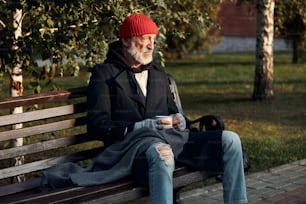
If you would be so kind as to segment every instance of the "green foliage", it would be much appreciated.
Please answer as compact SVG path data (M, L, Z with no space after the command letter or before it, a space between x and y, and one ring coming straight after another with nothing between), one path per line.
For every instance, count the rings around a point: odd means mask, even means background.
M288 43L292 46L293 50L292 62L297 63L299 59L305 60L306 46L306 0L275 0L274 18L274 22L275 32L276 36L285 37ZM244 2L257 2L254 0L236 0L237 4L240 4Z
M2 26L0 26L0 37L1 57L6 59L4 63L7 71L12 65L12 56L10 53L13 39L12 18L12 12L17 7L23 9L24 16L22 29L23 37L19 38L22 53L18 53L19 58L17 59L22 66L23 70L33 74L39 84L39 79L49 77L51 81L55 74L46 72L50 69L38 70L35 61L37 59L51 59L51 62L61 68L63 73L69 71L73 76L79 72L79 67L85 67L89 68L103 61L105 57L108 43L117 39L117 35L119 26L126 16L132 13L139 12L145 13L155 20L159 27L160 49L166 48L168 42L172 42L176 46L183 44L179 39L190 39L187 44L196 44L194 47L201 47L202 40L206 38L206 34L207 28L213 24L213 20L214 10L221 1L217 0L208 2L200 1L192 1L148 0L140 0L136 1L128 0L87 0L83 1L69 0L51 0L47 1L41 0L17 0L8 6L4 1L0 1L0 21ZM163 52L158 52L159 56L163 58ZM198 32L200 38L196 38ZM189 45L188 49L193 48Z
M299 58L305 56L306 50L306 0L283 0L281 1L276 1L275 8L275 27L276 33L287 38L288 42L292 45L293 51L293 55L292 62L297 63Z
M26 45L22 38L16 39L14 37L14 32L13 28L12 17L14 12L13 7L20 8L20 4L16 1L8 1L12 4L7 4L1 0L0 5L0 59L1 71L6 70L10 72L13 65L18 63L22 63L26 66L29 65L31 46L26 46ZM13 49L13 45L15 42L19 49ZM12 18L8 18L9 15Z
M182 58L185 51L201 50L205 49L209 49L209 46L215 43L215 38L208 35L208 31L213 28L215 28L218 26L213 22L216 22L217 15L221 1L219 0L208 1L196 0L188 0L184 1L176 1L170 5L169 4L171 10L178 11L168 18L172 19L167 23L166 22L167 27L172 27L175 29L169 30L166 34L166 42L167 46L168 56L176 52L179 53L178 57Z
M306 16L306 2L303 0L285 0L279 1L281 0L276 0L275 9L275 14L276 16L275 23L278 29L283 30L284 28L285 22L294 18L296 15L297 14L301 15L304 20L305 20Z

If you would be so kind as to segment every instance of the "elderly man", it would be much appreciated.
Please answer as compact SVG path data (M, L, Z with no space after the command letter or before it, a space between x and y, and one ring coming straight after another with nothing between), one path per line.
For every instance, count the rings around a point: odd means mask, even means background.
M108 147L102 153L98 155L90 166L84 169L74 164L66 164L49 170L45 172L46 179L51 186L58 187L70 185L84 186L101 184L116 180L132 173L137 176L135 177L140 183L149 187L151 203L160 204L173 203L173 172L176 164L183 164L199 170L222 173L223 177L224 201L231 204L247 202L246 190L242 157L241 143L238 135L230 131L189 132L186 128L185 118L179 113L169 88L167 75L163 69L153 62L154 45L158 32L157 26L148 16L141 14L132 14L125 19L120 28L120 40L110 44L107 58L103 64L96 65L93 70L88 89L88 134L94 137L101 138ZM65 177L59 176L59 172L65 172ZM169 116L167 120L156 116Z

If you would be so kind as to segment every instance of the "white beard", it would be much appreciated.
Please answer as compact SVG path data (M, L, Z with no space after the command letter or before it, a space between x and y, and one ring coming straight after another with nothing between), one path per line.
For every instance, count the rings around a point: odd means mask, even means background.
M148 51L148 49L147 48L141 49L143 50L140 50L136 47L134 42L131 42L131 46L127 49L127 51L134 59L136 61L143 65L146 65L152 62L153 58L153 56L151 55L147 57L143 57L142 53Z

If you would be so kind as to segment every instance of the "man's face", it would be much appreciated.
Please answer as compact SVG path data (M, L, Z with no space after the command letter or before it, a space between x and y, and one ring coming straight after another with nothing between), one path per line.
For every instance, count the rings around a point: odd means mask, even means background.
M135 61L143 65L149 64L153 59L154 43L156 38L156 34L147 34L147 35L132 37L130 42L130 46L127 50L128 53L133 57Z

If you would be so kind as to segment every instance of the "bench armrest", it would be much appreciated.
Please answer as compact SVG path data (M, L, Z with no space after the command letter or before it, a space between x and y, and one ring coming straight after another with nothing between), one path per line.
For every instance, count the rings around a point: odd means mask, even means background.
M222 119L218 116L214 115L206 115L194 120L190 120L186 119L187 124L187 128L191 130L191 131L196 130L196 131L215 130L224 130L224 123ZM195 126L196 125L198 126Z

